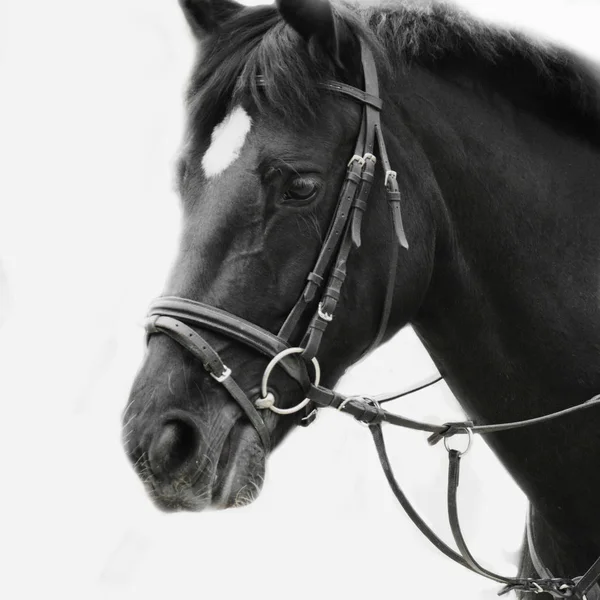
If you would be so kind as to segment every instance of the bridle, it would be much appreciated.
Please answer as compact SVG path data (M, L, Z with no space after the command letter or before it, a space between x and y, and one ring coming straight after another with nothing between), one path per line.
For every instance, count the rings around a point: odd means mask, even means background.
M316 356L328 324L333 320L347 273L346 266L351 250L360 247L362 221L375 177L376 147L385 173L384 185L395 236L385 297L379 329L369 349L376 347L384 336L390 315L400 246L408 249L401 213L401 198L396 173L391 169L381 128L380 113L382 108L375 60L369 48L361 42L364 90L334 81L324 81L318 86L328 92L345 96L362 105L362 118L353 156L349 162L334 216L314 268L308 275L304 290L276 335L246 320L218 308L188 299L172 296L158 298L151 304L146 326L148 336L160 333L166 334L199 359L207 372L230 393L256 430L267 454L271 445L269 431L260 413L266 409L281 415L301 414L300 423L305 426L313 422L319 407L330 407L349 414L369 427L386 477L395 496L415 525L440 551L463 567L504 585L501 594L513 590L536 593L547 592L558 598L574 597L578 600L600 600L600 557L581 578L555 578L542 564L531 538L530 551L539 579L502 576L482 566L472 555L465 541L459 522L457 498L461 458L469 449L473 435L499 432L538 424L600 404L600 395L581 404L540 417L510 423L477 425L469 421L439 424L416 421L384 410L382 404L422 389L442 378L437 378L409 391L375 397L345 396L319 385L320 369ZM449 455L448 492L448 515L452 533L458 552L451 548L435 534L412 506L396 480L389 461L382 431L382 422L428 433L431 446L443 440ZM265 370L261 384L261 396L253 402L236 382L232 373L215 350L194 328L208 329L243 343L271 359ZM278 407L268 387L269 376L277 365L282 368L305 390L306 398L294 407ZM301 321L312 308L314 313L298 346L289 345ZM458 434L468 435L468 446L463 452L450 448L449 439ZM309 367L314 368L314 381L310 382ZM260 77L257 85L266 85Z

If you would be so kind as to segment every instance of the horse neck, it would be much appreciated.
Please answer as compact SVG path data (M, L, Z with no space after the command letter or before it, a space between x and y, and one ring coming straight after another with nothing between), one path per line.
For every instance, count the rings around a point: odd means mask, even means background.
M427 202L435 224L435 257L429 287L413 325L467 414L481 422L502 422L540 415L584 401L600 391L600 322L597 267L600 257L597 230L600 220L600 176L590 167L598 162L598 149L535 115L533 110L520 110L499 90L483 86L467 73L449 76L416 67L400 77L390 98L396 106L397 130L409 135L423 152L416 165L418 177L428 182L429 194L414 201ZM587 413L554 424L488 436L487 441L535 506L556 531L580 532L600 550L600 517L594 500L600 486L588 475L600 469L600 453L596 452L600 413Z

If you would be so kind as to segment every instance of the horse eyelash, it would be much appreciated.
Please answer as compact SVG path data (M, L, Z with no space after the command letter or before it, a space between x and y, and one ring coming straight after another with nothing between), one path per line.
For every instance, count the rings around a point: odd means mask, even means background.
M314 185L316 189L320 189L320 182L316 180L309 177L301 176L296 176L291 179L290 183L296 184L297 183L303 184Z

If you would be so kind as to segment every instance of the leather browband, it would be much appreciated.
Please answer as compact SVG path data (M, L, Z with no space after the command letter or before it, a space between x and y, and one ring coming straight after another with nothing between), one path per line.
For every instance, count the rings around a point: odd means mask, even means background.
M361 104L370 106L381 112L383 106L383 101L379 97L349 85L339 82L331 80L327 80L317 84L317 87L338 93L349 97L360 102ZM266 82L264 76L258 76L255 81L259 87L266 87Z
M368 105L379 111L381 111L383 107L383 101L378 97L343 83L334 81L326 81L318 84L318 87L332 91L349 97L360 102L362 104Z

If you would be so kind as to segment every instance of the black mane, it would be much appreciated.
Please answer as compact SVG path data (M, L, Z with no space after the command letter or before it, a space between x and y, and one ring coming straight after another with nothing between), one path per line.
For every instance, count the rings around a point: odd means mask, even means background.
M374 50L382 74L397 70L399 65L418 64L427 68L449 70L470 68L483 80L487 79L503 86L512 100L556 119L581 126L590 133L600 131L600 86L591 68L576 54L551 44L533 40L525 35L484 23L453 6L439 3L425 8L400 0L367 7L343 3L334 3L340 39L348 40L361 36ZM218 34L202 44L198 63L188 93L193 118L201 126L210 127L223 118L230 104L249 97L257 104L265 103L283 116L310 115L320 93L315 84L322 79L337 78L355 84L360 69L356 63L356 73L344 71L318 48L304 43L294 31L284 23L274 6L245 7L223 26ZM258 87L255 80L260 74L266 85Z

